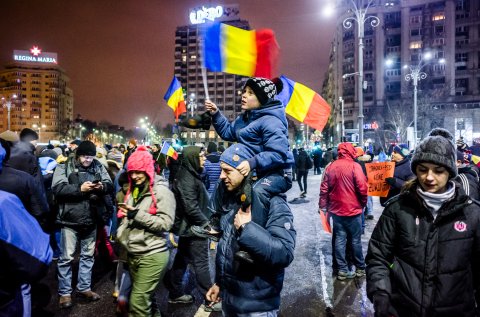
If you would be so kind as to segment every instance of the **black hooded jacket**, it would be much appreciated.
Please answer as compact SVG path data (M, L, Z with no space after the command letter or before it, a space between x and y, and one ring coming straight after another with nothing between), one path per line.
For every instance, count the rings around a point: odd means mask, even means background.
M201 148L194 146L190 146L184 148L179 168L173 181L172 190L176 199L176 212L174 225L172 231L179 236L191 236L190 226L194 225L200 226L207 223L211 214L208 210L208 193L201 179L200 155Z
M467 196L456 183L455 196L441 206L435 219L417 194L415 185L409 190L393 198L389 201L372 234L366 259L367 267L367 294L371 301L375 295L388 295L390 302L390 314L397 316L420 316L424 317L449 316L476 316L474 290L477 294L477 304L480 294L480 204Z

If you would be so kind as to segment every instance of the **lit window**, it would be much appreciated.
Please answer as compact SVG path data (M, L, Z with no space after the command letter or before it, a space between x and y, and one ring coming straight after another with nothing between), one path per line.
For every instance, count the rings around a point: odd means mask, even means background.
M444 20L445 18L445 17L444 13L436 13L438 14L434 14L432 18L433 21L437 21Z
M422 41L413 41L415 42L410 42L410 44L409 48L412 49L418 49L422 48Z

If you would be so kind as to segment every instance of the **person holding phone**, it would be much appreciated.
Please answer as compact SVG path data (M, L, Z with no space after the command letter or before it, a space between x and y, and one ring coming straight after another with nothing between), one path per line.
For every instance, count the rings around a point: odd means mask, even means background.
M96 145L89 141L84 141L79 144L74 156L69 157L66 162L57 166L55 170L52 182L52 190L59 205L59 209L56 222L61 226L60 256L58 261L59 301L60 308L68 308L72 306L72 264L78 241L80 245L80 259L78 276L77 295L91 301L96 301L100 299L99 295L91 290L91 278L94 261L94 256L97 227L100 218L107 210L104 197L113 191L113 185L106 169L96 158Z
M176 204L174 196L168 187L168 183L159 177L155 180L154 162L153 157L144 146L139 146L136 151L132 153L127 163L127 169L129 186L123 202L118 203L119 211L117 215L122 219L117 232L117 238L128 252L127 261L132 283L132 288L129 301L129 316L151 316L154 309L154 293L157 286L164 274L169 260L169 254L165 233L171 229L174 220Z

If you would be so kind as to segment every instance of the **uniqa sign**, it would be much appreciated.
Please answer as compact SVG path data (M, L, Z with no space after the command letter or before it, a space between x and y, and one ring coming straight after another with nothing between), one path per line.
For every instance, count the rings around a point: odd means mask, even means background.
M238 19L239 14L239 10L237 5L231 5L227 6L206 7L204 6L195 8L190 11L189 17L192 24L201 24L209 22L212 22L216 20L220 21L224 21Z
M42 53L41 49L37 46L33 46L29 51L19 50L14 50L13 57L15 61L40 63L44 64L46 63L57 64L57 53L44 52Z

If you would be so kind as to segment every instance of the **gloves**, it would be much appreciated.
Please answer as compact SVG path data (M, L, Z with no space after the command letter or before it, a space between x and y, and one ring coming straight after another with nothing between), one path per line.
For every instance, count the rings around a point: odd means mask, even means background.
M373 295L373 302L375 313L375 317L388 317L392 315L389 313L390 301L389 296L386 292L379 291Z
M129 210L127 213L127 218L130 219L134 219L137 213L138 213L138 209L134 209L136 210Z
M396 183L396 178L392 177L388 177L390 178L386 178L385 181L385 182L391 186L394 186Z

